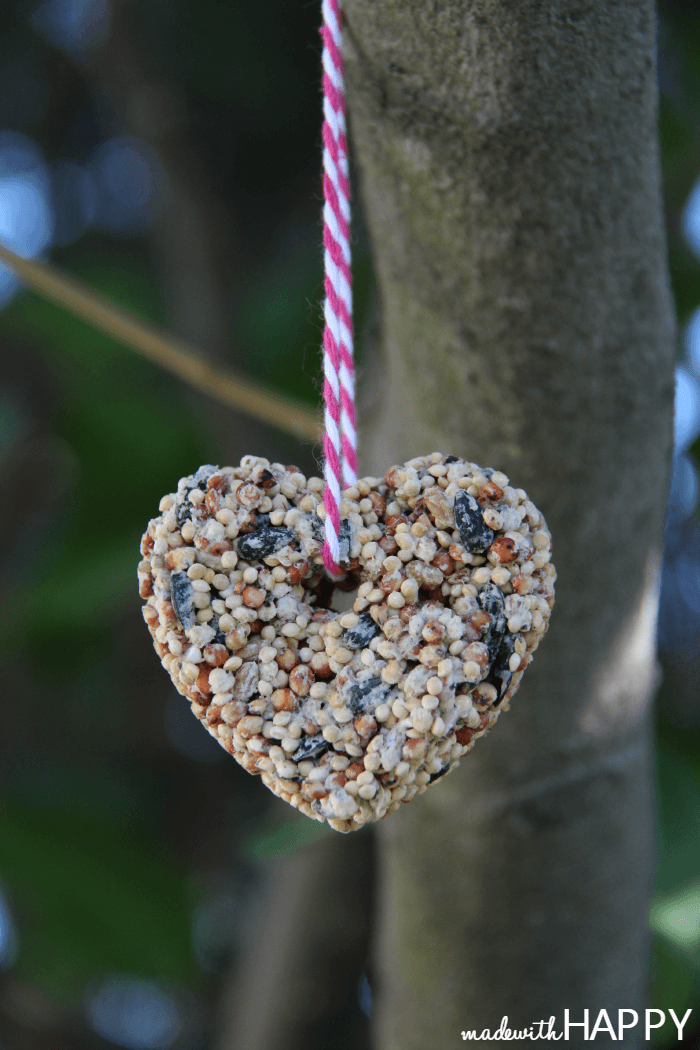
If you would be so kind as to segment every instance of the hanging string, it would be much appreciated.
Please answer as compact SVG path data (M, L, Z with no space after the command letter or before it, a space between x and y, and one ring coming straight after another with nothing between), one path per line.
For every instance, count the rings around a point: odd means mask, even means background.
M339 563L340 508L341 486L346 489L357 480L356 433L354 400L349 187L342 47L342 17L337 0L322 0L323 22L323 183L324 199L323 222L325 289L323 347L324 351L325 457L325 483L324 502L326 513L323 561L332 576L343 575Z

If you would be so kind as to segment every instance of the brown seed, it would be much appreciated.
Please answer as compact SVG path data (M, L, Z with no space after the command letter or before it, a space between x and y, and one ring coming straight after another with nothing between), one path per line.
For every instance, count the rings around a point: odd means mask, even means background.
M403 623L407 623L417 611L419 607L415 604L411 605L406 605L401 608L398 613L399 617Z
M311 686L315 680L315 676L311 668L307 664L302 664L294 668L289 677L289 687L299 696L307 696Z
M405 515L399 514L401 515L391 515L385 520L386 534L390 536L394 535L399 524L408 524L408 519Z
M425 588L425 595L428 600L444 604L447 600L447 596L442 593L441 585L433 588Z
M249 624L251 634L259 634L261 631L264 624L260 619L256 619Z
M204 664L199 667L196 683L196 687L201 694L207 697L212 694L212 690L209 684L209 673L211 669L208 664Z
M409 738L402 750L402 756L407 761L418 760L424 757L427 750L427 740L420 738Z
M287 575L288 581L290 585L294 586L302 582L305 578L309 571L310 563L307 559L293 564L288 570Z
M378 541L378 545L385 553L388 556L394 553L399 548L393 536L385 535Z
M256 519L255 514L251 511L246 516L246 517L239 527L239 534L245 534L251 531L255 526Z
M232 543L228 540L223 540L211 545L210 549L210 553L218 557L219 557L224 553L233 549Z
M215 488L207 492L204 502L211 516L215 516L218 511L222 509L223 503L221 495Z
M322 679L327 679L331 677L333 673L330 666L327 654L324 652L317 652L311 657L310 665L316 676Z
M391 467L386 473L384 477L385 483L391 488L395 488L399 485L398 468L396 467Z
M205 662L211 666L218 667L222 666L229 659L229 652L225 645L217 644L206 645L203 651L203 655Z
M369 714L364 714L355 719L354 723L354 727L359 736L364 740L368 740L377 732L377 723L374 717Z
M247 509L252 509L260 503L263 497L263 492L255 485L249 482L238 487L236 491L236 496L239 503Z
M455 566L454 561L448 552L442 549L435 557L432 561L431 564L441 570L445 576L450 576L454 570Z
M383 516L386 510L386 499L379 492L371 492L368 497L372 505L374 511L379 517Z
M479 490L477 498L484 497L493 500L500 500L503 496L503 490L491 481L489 481Z
M500 563L498 564L513 562L517 557L517 547L515 542L511 537L503 536L499 536L489 548L487 557L490 561Z
M249 629L248 625L242 624L233 628L226 634L225 638L227 647L233 651L241 649L246 643L249 633Z
M290 688L282 688L274 691L271 696L272 703L276 711L293 711L296 707L298 703L297 698Z
M342 771L337 771L330 776L329 781L333 788L334 787L340 788L344 786L347 780L346 773Z
M265 591L254 586L249 585L244 587L242 594L244 604L249 607L255 608L259 608L264 604L265 598Z
M139 594L141 598L147 598L153 595L153 583L152 578L149 576L139 582Z
M388 593L399 590L404 580L403 574L398 569L396 570L388 571L381 577L380 584L381 589L386 593Z
M465 726L456 731L455 737L458 743L462 746L466 746L470 744L473 736L473 731Z
M226 475L217 473L211 476L207 481L207 490L216 490L221 493L228 491L228 479Z
M491 623L491 618L489 614L482 610L477 610L470 615L469 620L471 624L476 630L480 631Z
M479 665L482 675L487 671L489 660L488 648L484 643L478 642L473 642L465 647L461 653L460 658L463 662L472 661Z
M346 780L355 780L359 774L364 771L364 763L356 762L348 766L345 771Z
M290 672L298 664L299 660L295 651L290 648L286 648L276 656L276 661L279 667L286 672Z
M446 633L446 629L444 625L438 621L429 621L424 627L422 631L422 636L429 644L433 645L440 644L443 640Z

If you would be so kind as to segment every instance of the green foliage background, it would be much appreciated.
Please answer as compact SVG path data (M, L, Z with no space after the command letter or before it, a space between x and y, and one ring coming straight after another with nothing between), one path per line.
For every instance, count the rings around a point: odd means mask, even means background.
M210 406L136 355L26 291L0 313L0 451L3 702L0 712L0 878L17 926L19 948L15 964L0 977L0 1046L101 1047L84 1024L82 1001L87 989L107 974L128 973L163 982L186 1002L196 1002L190 1045L206 1046L222 977L244 943L246 916L266 866L324 832L271 797L211 743L172 712L178 698L152 651L134 588L139 538L163 494L203 462L233 461L249 451L222 426L210 427ZM321 275L317 5L147 1L135 11L142 47L177 90L215 191L227 202L236 249L229 276L230 362L313 405L318 397ZM700 731L661 724L658 732L659 866L652 1007L700 1010ZM680 236L680 211L700 171L700 14L693 5L665 2L660 6L661 133L671 273L681 323L700 305L700 266ZM0 123L37 140L50 160L78 154L120 128L119 119L100 95L100 75L57 51L30 29L25 3L11 2L0 8L0 70L30 70L43 91L43 111L20 124L10 91L0 105ZM138 315L168 327L171 321L150 234L126 239L92 231L52 254L53 261ZM356 248L358 330L366 330L372 313L372 274L367 245L359 227ZM206 939L196 919L224 898L230 902L226 929ZM46 1008L44 1030L18 1007L23 989ZM683 932L696 914L699 934L693 942ZM680 918L670 905L679 893L688 906ZM659 1045L672 1045L673 1028L658 1035ZM289 443L289 460L311 454ZM89 121L90 135L80 139L81 121Z

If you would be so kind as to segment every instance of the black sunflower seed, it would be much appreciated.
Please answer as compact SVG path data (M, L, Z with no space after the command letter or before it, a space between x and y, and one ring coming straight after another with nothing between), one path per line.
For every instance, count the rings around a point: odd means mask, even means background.
M315 538L320 541L324 540L325 530L325 523L315 513L310 515L311 530Z
M185 501L177 507L176 516L176 524L181 528L187 521L191 520L192 512L194 508L185 495Z
M219 617L215 614L208 624L215 630L215 635L211 644L221 644L225 645L225 633L220 630L219 623Z
M506 630L507 622L505 612L505 604L502 592L494 583L488 583L481 591L477 599L481 608L490 615L491 619L484 641L488 648L489 660L489 668L493 663L500 649Z
M497 654L490 669L487 681L495 687L498 694L493 706L498 706L506 691L512 677L509 665L510 658L515 650L516 635L507 633L502 641Z
M309 736L302 738L300 745L291 757L295 763L320 757L331 747L330 743L324 739L322 735L319 734L314 736Z
M475 498L463 490L459 491L455 497L454 510L456 524L462 545L469 553L482 553L490 547L494 539L494 532L484 521L482 511Z
M288 528L265 525L243 536L238 543L238 553L241 558L249 562L258 561L274 553L296 539L295 534Z
M340 524L339 539L339 565L347 564L350 559L350 552L352 537L352 528L348 519L343 519Z
M391 691L391 686L386 684L378 677L374 677L365 681L354 684L350 689L349 706L356 717L366 713L372 714L378 705L382 703Z
M343 635L343 645L347 648L353 650L366 648L374 637L382 633L381 628L372 618L368 611L360 615L358 622L354 627L346 629Z
M194 591L190 580L184 572L176 572L171 575L171 602L176 615L182 626L186 629L195 625L196 621L196 613L194 603Z
M343 519L340 524L339 541L339 565L347 564L350 559L350 551L352 539L352 527L349 521ZM310 515L312 532L317 540L322 541L325 539L325 522L320 519L317 515Z

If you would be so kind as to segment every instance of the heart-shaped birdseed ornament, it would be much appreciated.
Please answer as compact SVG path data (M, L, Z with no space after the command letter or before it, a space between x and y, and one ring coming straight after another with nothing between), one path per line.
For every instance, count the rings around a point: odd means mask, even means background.
M212 735L248 772L259 773L270 790L306 814L344 833L385 816L451 770L506 709L547 627L554 598L550 535L540 511L503 474L437 452L390 469L383 478L363 478L344 492L341 501L340 562L346 574L340 581L331 580L322 562L325 511L322 480L258 457L245 456L238 468L203 466L163 500L142 541L139 577L144 615L157 651L177 688Z

